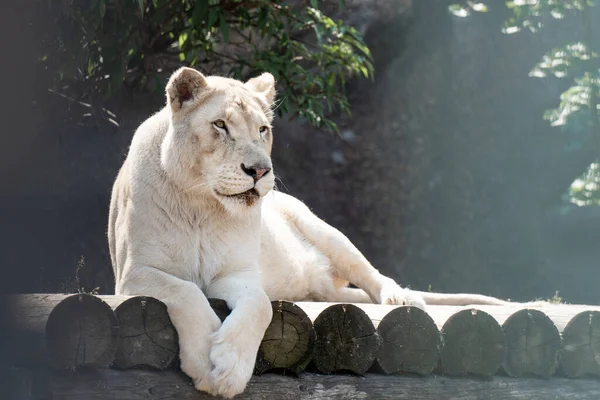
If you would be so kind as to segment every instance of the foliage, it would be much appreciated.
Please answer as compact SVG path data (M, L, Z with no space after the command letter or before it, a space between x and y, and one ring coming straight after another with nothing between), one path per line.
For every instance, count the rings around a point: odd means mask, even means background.
M286 1L246 0L55 0L50 2L49 16L54 19L59 33L42 61L56 70L56 87L81 100L113 95L124 87L162 91L168 75L181 64L200 68L205 72L246 79L260 71L270 71L278 81L280 94L279 115L288 112L317 126L335 130L338 126L325 116L336 107L349 114L349 104L344 92L345 80L352 75L371 77L373 73L372 57L358 30L339 21L335 21L321 10L318 1L298 1L295 6Z
M576 179L571 185L569 189L570 201L579 206L596 205L600 205L600 163L596 162L591 164L588 168L586 172Z
M561 94L558 106L545 112L544 119L549 120L552 126L570 126L576 130L580 129L582 125L596 136L597 150L600 161L600 49L593 47L599 45L592 32L591 12L590 8L596 6L593 0L511 0L504 4L512 11L512 15L504 22L503 32L510 35L525 28L534 33L544 28L545 22L551 19L558 20L579 18L583 39L549 50L529 73L531 77L542 78L553 76L557 78L571 78L573 84ZM578 205L600 205L600 171L597 162L591 164L586 172L575 180L569 188L569 200ZM450 6L450 11L460 17L470 15L472 11L486 12L488 7L482 3L468 0Z

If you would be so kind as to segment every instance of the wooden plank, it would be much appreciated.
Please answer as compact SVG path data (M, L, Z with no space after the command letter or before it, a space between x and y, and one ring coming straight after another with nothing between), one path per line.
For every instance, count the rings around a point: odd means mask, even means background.
M549 380L530 378L511 378L497 377L492 380L430 376L423 377L368 374L364 377L349 375L323 375L305 372L296 377L273 374L253 376L244 393L234 398L239 399L265 400L330 399L353 399L476 400L486 399L503 400L596 400L600 398L600 380L594 380L557 378ZM71 374L43 371L35 371L11 368L6 375L16 387L12 397L24 400L54 399L71 400L103 400L107 399L130 400L178 400L183 399L194 400L215 399L212 396L196 391L187 377L179 371L169 370L160 372L140 370L102 370L82 371Z

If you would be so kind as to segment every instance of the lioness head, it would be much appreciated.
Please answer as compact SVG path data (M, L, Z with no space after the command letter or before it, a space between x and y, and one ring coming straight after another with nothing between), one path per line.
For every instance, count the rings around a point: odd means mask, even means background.
M176 71L171 77L166 87L167 103L170 113L168 130L161 148L161 162L167 174L179 184L184 191L197 195L208 196L217 200L230 212L243 210L256 204L258 199L268 193L274 187L274 174L270 155L273 141L271 123L274 116L271 108L275 95L275 83L272 74L265 73L244 83L234 79L212 76L206 77L196 70L184 67Z

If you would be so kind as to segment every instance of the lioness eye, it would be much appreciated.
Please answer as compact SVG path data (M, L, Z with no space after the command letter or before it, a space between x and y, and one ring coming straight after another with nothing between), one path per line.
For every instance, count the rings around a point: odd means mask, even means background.
M222 120L218 120L214 122L213 121L213 125L218 128L221 129L226 129L226 125L224 121Z

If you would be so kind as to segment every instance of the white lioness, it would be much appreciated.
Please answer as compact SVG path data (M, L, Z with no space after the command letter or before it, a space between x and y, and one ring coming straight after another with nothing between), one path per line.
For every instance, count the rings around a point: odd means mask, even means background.
M260 342L272 316L270 299L369 302L425 306L425 302L451 304L502 304L502 300L478 295L451 295L416 292L404 289L375 269L344 235L318 218L300 200L273 190L274 176L270 155L273 137L271 126L273 115L271 108L275 96L274 77L267 72L245 83L223 77L206 77L194 69L181 68L172 75L167 86L167 106L143 123L134 135L128 156L119 173L113 188L110 210L108 236L117 294L154 296L164 302L179 336L181 367L199 390L229 398L243 391L251 376ZM209 305L207 297L225 299L232 312L222 325ZM360 288L348 288L348 281Z

